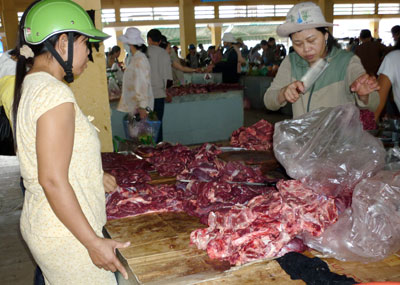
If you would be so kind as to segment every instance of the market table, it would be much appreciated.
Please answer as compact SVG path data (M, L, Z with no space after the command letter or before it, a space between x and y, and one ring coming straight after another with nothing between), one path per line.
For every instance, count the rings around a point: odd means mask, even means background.
M230 267L229 263L210 260L205 251L199 250L194 246L189 244L190 240L189 234L194 230L205 226L199 222L197 218L189 216L184 213L154 213L108 221L105 227L105 234L119 241L130 241L131 245L127 248L117 250L118 254L129 274L129 280L124 280L121 274L117 274L119 284L172 284L176 285L203 284L306 284L302 281L294 281L284 272L276 261L272 260L260 261L241 266ZM365 264L354 262L342 262L332 258L324 259L328 264L331 271L354 278L358 282L385 281L400 281L400 255L393 255L382 261ZM313 256L318 253L314 251L304 253L309 256Z
M186 145L227 140L229 139L233 131L243 126L244 121L243 104L243 90L232 90L225 92L220 92L200 94L191 94L173 97L172 103L166 103L165 106L163 121L163 140L167 142L186 144Z

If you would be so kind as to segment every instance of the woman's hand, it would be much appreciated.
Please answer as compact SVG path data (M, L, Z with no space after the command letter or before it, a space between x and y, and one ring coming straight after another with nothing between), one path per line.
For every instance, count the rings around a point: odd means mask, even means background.
M141 119L143 120L147 118L148 114L146 110L147 109L138 108L138 110L140 118Z
M113 192L117 187L117 185L115 177L108 173L104 172L103 177L103 182L104 188L106 193Z
M294 82L281 89L280 93L278 98L279 104L283 104L286 101L291 103L295 103L300 97L300 94L304 92L305 88L303 82L299 81L294 81Z
M379 85L375 77L376 76L371 76L365 73L359 77L351 84L350 89L351 91L356 93L360 97L359 98L364 104L368 104L368 102L369 94L380 89Z
M111 239L98 238L89 245L87 247L88 252L93 264L100 268L113 272L119 271L125 279L128 279L128 275L125 269L119 260L116 255L116 248L125 248L129 246L130 242L123 243L115 241Z

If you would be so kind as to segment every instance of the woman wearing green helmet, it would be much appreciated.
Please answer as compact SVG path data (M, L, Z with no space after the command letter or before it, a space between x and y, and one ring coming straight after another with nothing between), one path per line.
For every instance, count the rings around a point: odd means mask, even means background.
M82 7L69 0L42 0L32 3L24 13L20 21L19 56L17 68L13 108L14 133L20 167L26 191L20 223L21 233L36 261L42 270L47 284L116 284L115 276L111 272L120 271L127 279L127 273L115 254L115 249L125 247L130 244L103 238L102 229L106 221L103 176L100 153L100 144L95 127L90 123L90 119L84 115L77 104L71 89L61 81L73 82L73 75L80 75L86 67L88 59L87 41L100 41L109 37L95 28L91 19ZM27 73L25 64L33 58L32 68Z

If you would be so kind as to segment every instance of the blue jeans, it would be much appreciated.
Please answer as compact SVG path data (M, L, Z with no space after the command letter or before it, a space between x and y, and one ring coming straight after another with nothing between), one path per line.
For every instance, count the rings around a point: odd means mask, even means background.
M163 124L162 121L164 113L165 102L165 98L158 98L154 100L154 111L157 115L158 119L162 122L161 123L159 131L158 138L156 143L163 141L163 132L162 128Z

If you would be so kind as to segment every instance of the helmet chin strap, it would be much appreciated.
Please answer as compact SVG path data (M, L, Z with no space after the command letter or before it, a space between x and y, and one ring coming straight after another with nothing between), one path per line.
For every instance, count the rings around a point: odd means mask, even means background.
M74 76L72 70L73 54L74 34L75 33L69 32L68 35L68 60L66 61L63 60L60 55L48 41L43 42L47 48L63 68L66 74L63 79L68 83L72 83L74 80Z

